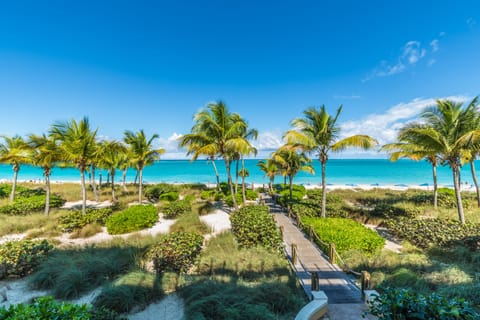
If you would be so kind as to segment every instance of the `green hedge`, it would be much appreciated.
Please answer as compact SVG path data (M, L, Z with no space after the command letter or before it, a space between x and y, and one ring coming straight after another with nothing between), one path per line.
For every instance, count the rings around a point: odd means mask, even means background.
M132 206L125 210L115 214L111 216L107 219L106 224L107 230L109 234L120 234L127 233L140 230L151 227L158 221L158 211L156 207L152 205L135 205L137 206Z
M16 198L12 204L8 204L0 207L0 214L15 215L26 215L30 213L35 212L41 211L45 209L46 195L35 195L28 197L20 197ZM61 207L65 202L65 200L56 195L51 194L50 199L50 208Z
M457 241L461 241L466 238L480 236L480 224L476 224L468 223L463 225L458 221L439 219L441 218L427 219L416 219L401 218L393 220L387 220L387 227L399 238L405 239L419 247L426 248L432 245L447 246Z
M248 189L245 190L246 200L252 201L257 199L258 198L258 194L256 191ZM243 202L243 196L241 192L241 190L240 190L236 193L235 198L238 204L244 203ZM225 197L225 203L231 207L233 207L233 201L231 195L229 195Z
M197 233L175 232L162 236L158 242L149 249L146 255L146 258L153 261L154 267L157 272L162 272L167 270L171 270L177 272L186 272L193 264L196 258L201 251L203 241L203 237Z
M112 208L101 208L97 209L89 208L86 210L86 214L82 214L82 212L77 210L71 212L64 216L61 216L59 219L60 226L63 232L70 232L76 229L80 229L88 224L97 223L101 225L105 225L106 221L113 213Z
M20 319L25 320L52 319L65 320L69 319L82 320L116 320L125 319L118 316L115 312L104 309L93 310L85 304L79 305L63 302L58 302L49 296L37 298L32 304L24 304L10 305L8 308L0 307L0 320L16 320Z
M182 199L184 200L179 200L166 204L162 209L163 217L166 219L174 219L178 217L180 215L188 213L192 211L192 205L190 200L188 199Z
M381 295L376 297L370 307L370 313L382 320L393 320L400 319L423 320L437 319L448 320L473 320L480 319L480 314L475 311L468 303L461 299L448 299L440 296L435 293L427 295L420 294L408 289L387 289Z
M271 215L270 215L268 206L246 206L234 212L230 215L232 230L238 242L241 247L249 248L257 246L262 246L277 251L282 248L282 240L280 236L280 233Z
M168 201L174 201L179 199L179 193L176 191L170 191L172 192L162 193L164 194L160 195L159 200Z
M302 221L305 226L313 226L315 232L322 241L326 243L334 243L337 251L340 254L353 249L360 250L368 254L373 254L383 248L385 244L385 240L374 231L365 227L359 223L350 219L338 218L320 218L302 217ZM327 250L322 245L321 244L322 249Z
M150 185L146 187L144 193L147 198L151 201L156 202L160 199L163 194L165 194L178 191L176 186L169 184L165 184L161 183L163 184Z
M31 273L54 247L46 240L38 241L22 240L20 241L11 241L0 245L0 279L7 278L17 278L25 276Z

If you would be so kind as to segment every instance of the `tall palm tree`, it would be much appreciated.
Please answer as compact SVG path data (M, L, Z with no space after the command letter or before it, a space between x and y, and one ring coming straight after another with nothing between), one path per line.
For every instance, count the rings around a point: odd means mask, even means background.
M194 160L201 155L207 155L211 160L214 156L223 158L225 164L230 192L233 200L234 207L238 209L233 188L231 169L231 165L235 150L241 149L241 146L248 143L242 135L246 132L247 123L242 121L240 116L235 113L230 113L226 105L221 101L209 103L206 108L193 115L195 123L191 130L191 133L183 135L180 139L180 145L187 148L188 152L193 155L192 160Z
M52 125L50 132L52 138L60 142L60 147L63 154L64 160L73 164L78 168L80 172L82 195L82 213L86 215L86 198L85 175L85 171L91 163L94 151L95 151L96 137L98 129L92 130L88 118L85 117L77 122L75 119L65 122L58 122Z
M272 154L272 159L280 165L289 181L290 205L292 205L293 201L293 185L294 177L301 171L302 171L314 174L315 172L313 167L311 163L312 160L308 158L304 152L297 153L297 148L288 145L284 145Z
M143 130L133 133L132 131L126 130L124 133L124 141L129 147L129 153L132 161L135 165L137 169L139 178L139 203L142 203L143 177L143 170L145 166L153 164L155 160L158 160L165 150L161 148L155 149L153 145L154 140L159 137L156 133L148 140Z
M372 148L378 144L374 138L366 135L355 135L339 140L340 127L336 124L342 109L342 105L338 108L336 113L333 117L327 113L325 106L323 105L319 108L310 107L304 111L304 117L295 119L291 123L296 130L289 130L285 135L288 144L295 146L307 152L312 152L316 153L321 164L322 174L322 208L321 213L322 217L326 217L326 164L328 160L329 153L341 151L349 147L354 147L364 149Z
M261 171L263 171L265 175L269 178L269 192L273 194L273 189L274 179L277 174L279 174L279 171L278 164L271 158L268 159L259 161L257 164Z
M127 147L119 141L111 140L103 140L98 143L98 149L97 151L99 156L99 165L103 168L107 170L109 175L111 178L111 188L112 202L117 202L115 194L115 180L116 168L121 166L127 151Z
M431 150L435 150L439 157L440 161L449 165L452 171L455 194L459 219L461 223L465 223L465 219L460 190L460 169L465 158L468 154L470 150L478 148L480 144L480 130L472 128L472 121L476 117L477 99L476 97L464 108L462 103L458 103L448 100L437 100L436 106L427 109L420 114L421 118L425 121L426 125L411 129L410 134L417 141L421 141L421 144Z
M50 207L50 193L51 195L50 180L51 171L56 162L62 161L62 154L59 146L57 142L50 136L44 134L40 135L31 134L29 137L29 143L32 149L32 160L33 164L42 168L45 179L46 192L45 207L44 214L48 216Z
M13 202L15 198L15 194L18 174L21 164L26 164L31 162L30 153L31 153L31 149L29 145L21 136L16 135L12 137L6 136L2 136L5 142L0 144L0 163L6 163L11 164L14 172L13 178L12 187L10 198L10 202Z
M396 161L401 158L406 158L417 161L424 159L432 166L433 190L434 195L433 200L434 209L438 209L438 194L437 171L437 167L439 163L439 158L435 150L428 149L428 146L422 145L422 141L417 141L415 132L411 133L413 129L425 126L424 124L409 124L400 129L397 139L398 142L387 144L382 146L381 150L389 152L391 161Z

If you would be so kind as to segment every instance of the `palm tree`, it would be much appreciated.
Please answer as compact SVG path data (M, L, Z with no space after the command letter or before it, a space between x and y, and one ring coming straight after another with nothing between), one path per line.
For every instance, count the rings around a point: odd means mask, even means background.
M161 155L166 151L162 148L154 149L153 144L154 140L159 137L156 133L148 140L143 130L133 133L132 131L126 130L124 133L124 141L129 147L129 153L132 161L135 165L137 169L139 178L139 203L142 203L143 175L143 171L144 167L148 165L153 164L155 160L159 159Z
M266 160L266 161L262 160L257 163L257 165L260 169L262 171L265 173L265 176L269 177L269 192L273 194L273 189L274 179L277 174L279 174L279 169L277 163L271 158L267 159Z
M285 176L289 178L290 205L292 205L293 201L293 181L298 172L302 171L314 174L315 172L313 167L311 163L312 160L308 158L304 152L298 153L295 147L293 147L290 145L284 145L272 154L272 159L277 162L284 172Z
M127 149L125 145L120 142L113 140L103 140L98 143L98 153L100 161L99 163L101 167L107 169L108 173L111 178L111 188L112 202L117 202L115 194L115 180L116 168L119 168L122 164L124 160Z
M75 119L65 122L58 122L52 125L50 132L51 137L55 140L60 141L60 147L65 161L72 163L78 168L80 172L82 195L82 213L86 215L86 198L85 175L85 171L90 164L95 150L96 136L98 129L92 130L88 118L86 117L77 122Z
M433 188L434 195L433 200L434 209L438 209L438 194L437 171L437 167L439 163L439 159L435 150L429 150L427 146L422 146L422 141L417 141L415 133L412 134L412 129L426 125L412 124L408 124L400 130L397 138L398 142L387 144L382 146L381 150L390 152L390 161L396 161L401 158L406 158L417 161L424 159L432 166Z
M422 112L420 116L427 123L424 126L420 125L411 129L409 134L417 141L421 141L422 146L426 147L430 150L435 150L437 153L441 162L449 165L452 171L455 194L459 219L461 223L465 223L463 208L460 190L460 170L462 162L472 149L474 150L480 146L480 130L473 128L472 123L476 117L477 99L476 97L464 108L462 103L458 103L448 100L437 100L436 106L429 108Z
M30 155L31 149L29 145L21 136L16 135L12 137L7 136L3 136L4 142L3 144L0 144L0 163L7 163L11 164L14 172L12 187L10 198L10 202L14 202L18 173L20 169L20 165L23 164L30 163L31 161Z
M58 162L62 160L62 154L58 144L53 138L45 135L46 134L39 135L31 134L29 137L29 143L32 149L32 160L33 164L42 168L45 179L46 192L45 207L44 214L48 216L50 207L50 195L51 191L50 186L50 179L51 171L54 165Z
M309 108L304 111L304 118L293 119L292 124L297 130L289 130L285 135L287 143L307 152L315 152L321 164L322 174L322 209L321 213L322 217L326 217L326 165L330 151L334 152L338 152L350 147L355 147L363 149L368 149L378 145L377 141L372 137L365 135L355 135L339 140L340 127L337 126L337 120L342 110L342 106L339 107L334 117L330 116L327 112L323 104L319 109L313 107Z
M194 119L195 123L191 130L191 133L185 135L180 138L180 145L183 147L187 146L188 153L193 155L192 160L196 159L201 155L207 155L211 160L215 157L223 158L225 164L230 192L233 200L234 207L238 208L235 197L232 180L231 171L231 165L235 151L240 149L249 142L242 136L247 130L247 125L237 113L230 113L227 107L222 101L213 103L209 103L206 108L195 114Z

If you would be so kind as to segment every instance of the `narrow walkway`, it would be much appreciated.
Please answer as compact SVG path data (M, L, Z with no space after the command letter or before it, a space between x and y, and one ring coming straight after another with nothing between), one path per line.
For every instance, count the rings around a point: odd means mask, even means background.
M292 220L288 218L284 210L279 206L274 204L272 200L267 198L266 203L270 208L270 210L278 226L283 228L283 235L287 253L291 261L291 244L295 243L297 247L297 253L298 261L294 266L295 272L307 296L311 298L311 272L318 272L319 276L319 288L327 294L329 304L363 303L360 290L347 275L336 266L331 264L328 260L314 244L308 239L304 233L295 226Z

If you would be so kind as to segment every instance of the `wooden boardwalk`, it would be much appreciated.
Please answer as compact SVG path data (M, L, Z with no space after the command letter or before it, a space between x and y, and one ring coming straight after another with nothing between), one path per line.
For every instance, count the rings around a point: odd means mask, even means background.
M328 298L328 304L362 303L361 294L360 290L347 275L336 266L331 264L318 248L316 245L309 241L306 235L300 230L296 226L281 207L273 203L270 199L266 199L272 214L278 226L282 227L284 240L288 257L292 262L291 244L294 243L297 247L297 263L293 265L297 276L308 297L311 297L311 272L318 272L319 276L319 289L325 292Z

